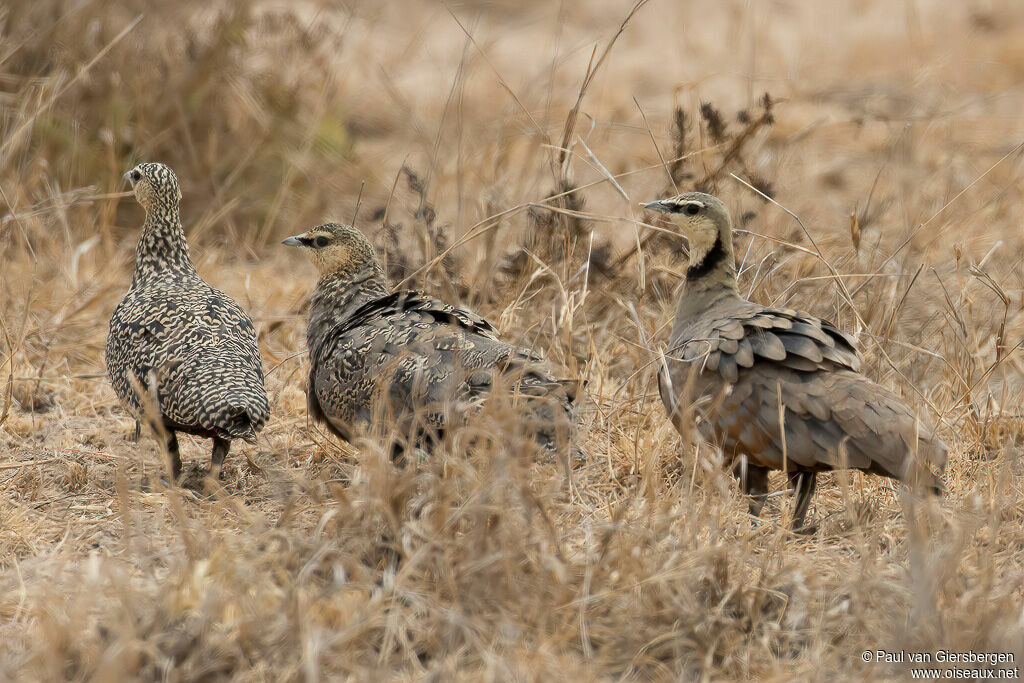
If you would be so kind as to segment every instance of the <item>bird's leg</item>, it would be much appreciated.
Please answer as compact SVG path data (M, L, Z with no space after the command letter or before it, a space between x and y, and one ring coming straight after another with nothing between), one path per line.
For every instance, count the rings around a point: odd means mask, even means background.
M749 510L751 515L758 517L767 499L768 487L768 468L752 465L745 458L739 465L737 473L742 491L750 497Z
M130 440L134 443L138 443L141 439L141 420L135 420L135 426L133 436Z
M406 449L404 443L396 439L391 442L389 454L391 460L397 467L402 468L406 463L406 456L405 458Z
M796 499L793 514L793 518L792 527L794 531L801 529L804 525L804 521L809 505L812 496L815 490L816 484L816 472L810 471L801 471L790 474L789 478L790 484L794 486L796 490Z
M172 482L177 482L180 477L182 469L178 442L175 431L169 431L167 439L167 450L170 461L170 465L172 478Z
M222 465L230 447L230 440L220 438L215 436L213 439L213 448L211 462L210 476L219 480L221 476Z

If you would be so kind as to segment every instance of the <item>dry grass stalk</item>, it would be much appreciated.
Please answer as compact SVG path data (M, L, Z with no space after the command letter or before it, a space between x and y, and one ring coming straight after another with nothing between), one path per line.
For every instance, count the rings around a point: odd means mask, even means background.
M864 649L946 649L1024 653L1022 580L1024 376L1019 187L1019 91L1021 12L1010 2L988 2L985 17L971 19L938 0L917 2L913 50L885 4L808 4L769 14L720 3L651 4L624 23L598 4L494 3L453 15L422 3L284 8L256 1L197 8L149 4L140 22L131 6L43 0L0 8L0 369L0 679L317 679L608 680L880 678L906 676L907 668L860 662ZM816 501L819 534L797 539L786 530L781 495L770 498L762 523L752 521L720 454L695 435L682 441L663 415L654 380L668 335L684 255L679 241L633 214L635 202L698 186L717 189L743 223L737 240L742 290L758 301L801 307L860 332L867 373L936 418L953 449L942 504L915 500L887 482L846 474L823 478ZM512 438L515 396L496 401L435 456L395 466L374 441L342 444L308 423L305 406L304 305L314 278L307 264L274 245L283 235L353 214L387 254L395 278L475 305L507 335L589 382L582 444L590 455L566 489L561 464L540 460ZM274 417L258 441L227 461L222 487L167 489L157 440L128 441L132 427L106 382L101 358L110 311L128 283L141 213L121 195L120 173L143 158L168 162L183 180L185 222L199 272L242 304L256 322ZM801 218L807 232L776 206L726 178L733 172ZM183 438L185 469L205 467L205 446ZM818 31L824 11L835 30Z

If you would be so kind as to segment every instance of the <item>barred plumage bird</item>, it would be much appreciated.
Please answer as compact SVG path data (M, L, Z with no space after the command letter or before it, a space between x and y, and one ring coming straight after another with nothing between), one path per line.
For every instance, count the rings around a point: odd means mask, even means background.
M285 245L302 247L321 273L311 300L307 336L310 361L308 404L311 415L344 440L352 441L377 420L406 443L427 448L454 426L500 382L513 388L526 406L519 416L530 437L545 447L567 454L573 431L572 405L576 396L576 382L556 380L547 364L535 353L502 340L492 325L466 308L450 305L417 291L391 291L371 244L357 228L332 222L284 240ZM400 453L404 446L396 440L392 454Z
M794 529L802 526L818 472L845 466L888 477L904 479L937 491L941 483L931 470L944 468L947 450L930 425L919 419L896 395L862 375L855 339L827 322L793 310L770 308L746 300L738 294L731 221L726 207L712 195L694 192L646 204L646 208L668 214L689 243L689 264L659 382L662 400L677 429L686 432L691 408L697 412L699 430L735 460L743 491L751 495L751 513L759 515L767 493L769 469L786 469L797 491L793 519Z
M158 420L166 434L174 479L182 472L176 431L213 439L211 474L218 478L232 439L241 438L252 442L269 417L269 408L253 323L235 301L203 281L194 267L179 217L180 190L174 171L160 163L142 163L124 175L147 214L136 252L136 266L129 291L113 311L106 348L106 363L112 386L125 408L137 420ZM154 393L156 405L148 398Z

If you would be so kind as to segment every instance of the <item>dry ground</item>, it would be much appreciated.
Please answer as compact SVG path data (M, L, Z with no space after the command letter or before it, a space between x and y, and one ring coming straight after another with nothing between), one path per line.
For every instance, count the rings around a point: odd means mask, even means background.
M865 649L1009 651L1024 658L1024 494L1020 482L1024 312L1021 150L1024 103L1024 7L1012 0L794 2L650 0L610 43L631 8L624 2L353 2L346 6L253 2L234 5L18 0L0 6L0 536L0 679L476 680L869 679L907 676L908 668L861 662ZM679 241L640 225L655 219L637 207L674 186L717 191L741 224L742 287L760 302L785 302L837 321L860 337L868 372L933 420L952 449L943 502L917 501L890 482L856 475L824 477L812 513L821 528L811 536L790 535L781 496L755 521L712 448L677 434L664 419L650 365L665 345L684 257ZM308 423L305 410L304 302L315 280L311 266L276 242L327 218L352 219L379 245L393 277L475 306L510 337L541 349L568 375L588 380L584 446L591 456L567 492L560 469L498 445L466 454L456 448L398 470L370 444L342 445ZM168 490L161 483L161 455L149 433L137 445L104 375L103 352L108 316L128 284L142 211L122 194L121 173L139 160L165 160L182 178L186 227L200 273L241 302L257 324L274 416L256 446L235 445L220 489L207 496L198 484L209 458L208 441L182 441L195 488ZM769 192L808 228L734 179L732 173ZM485 418L493 428L509 415L497 406Z

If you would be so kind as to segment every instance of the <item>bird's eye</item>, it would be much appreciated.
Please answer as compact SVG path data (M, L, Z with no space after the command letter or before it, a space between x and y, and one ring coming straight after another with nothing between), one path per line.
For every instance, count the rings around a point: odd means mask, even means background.
M690 203L685 206L684 211L686 215L693 216L697 215L700 211L700 207L696 204Z
M323 236L320 236L316 238L314 243L317 248L322 248L327 246L329 241L327 237Z
M137 182L142 178L141 173L137 170L133 170L131 174L132 179Z

